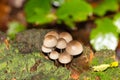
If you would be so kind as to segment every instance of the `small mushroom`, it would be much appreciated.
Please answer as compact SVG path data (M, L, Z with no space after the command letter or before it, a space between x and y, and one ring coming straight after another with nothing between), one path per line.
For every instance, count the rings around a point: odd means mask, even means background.
M83 48L80 42L76 40L72 40L74 41L71 41L68 43L66 48L66 52L69 52L67 53L74 56L75 55L79 55L83 50Z
M49 35L55 36L58 40L59 36L59 34L55 31L52 31L48 32L45 36L45 37Z
M66 48L67 44L66 40L62 38L59 38L57 43L56 48L61 49L62 49Z
M60 63L65 64L69 63L70 61L71 63L72 58L73 57L66 52L62 52L64 53L61 53L58 59Z
M54 60L58 59L60 54L56 51L52 51L49 55L49 58Z
M70 33L66 32L62 32L61 34L60 32L59 38L61 38L65 39L67 43L71 41L72 39L73 41L73 39Z
M54 48L50 48L46 47L43 45L41 49L44 53L50 53L53 49Z
M46 36L43 42L43 45L47 47L55 47L57 44L57 38L51 35L47 35L49 36Z

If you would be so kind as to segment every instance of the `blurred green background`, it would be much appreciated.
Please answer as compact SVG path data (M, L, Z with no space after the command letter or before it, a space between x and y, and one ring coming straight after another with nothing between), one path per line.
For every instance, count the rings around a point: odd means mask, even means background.
M119 47L119 43L120 23L120 0L17 0L19 1L13 0L14 1L8 0L1 0L1 4L0 5L2 8L0 8L0 16L4 16L1 18L0 19L0 29L5 32L13 39L17 33L27 29L36 28L59 28L70 32L76 35L83 34L84 36L80 37L84 45L85 44L91 44L92 46L95 50L108 49L116 50L117 47ZM82 33L78 31L80 31L81 31L81 29L84 29ZM77 32L77 31L79 32L76 34L73 32ZM87 34L87 36L85 35L84 34Z

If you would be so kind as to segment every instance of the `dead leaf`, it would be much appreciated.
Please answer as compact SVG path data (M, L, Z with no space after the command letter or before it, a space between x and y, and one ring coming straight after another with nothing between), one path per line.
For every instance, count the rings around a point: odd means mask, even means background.
M71 73L71 78L75 80L79 80L80 73L78 71L74 70L72 70Z
M39 59L38 61L36 61L34 65L30 68L30 71L33 72L37 70L37 68L41 62Z
M96 75L95 80L101 80L99 76L97 76Z
M90 50L89 59L89 63L91 63L94 57L94 54L92 50Z
M8 5L7 0L0 0L0 30L5 31L7 28L7 23L9 19L9 15L11 10L11 7Z
M7 49L9 49L9 45L10 45L8 40L6 38L4 41Z
M10 79L12 80L16 80L15 76L14 78Z

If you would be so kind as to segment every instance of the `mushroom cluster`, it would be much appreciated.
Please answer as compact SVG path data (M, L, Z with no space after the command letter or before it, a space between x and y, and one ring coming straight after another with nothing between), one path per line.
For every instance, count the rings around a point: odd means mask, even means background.
M42 50L44 53L47 53L49 58L56 61L57 59L60 63L64 64L68 64L67 63L71 62L72 58L73 60L73 56L75 56L81 54L83 50L83 46L82 45L79 41L75 40L74 41L70 33L66 32L57 33L56 31L51 31L49 32L45 35L43 43ZM59 51L55 50L57 49L61 50Z

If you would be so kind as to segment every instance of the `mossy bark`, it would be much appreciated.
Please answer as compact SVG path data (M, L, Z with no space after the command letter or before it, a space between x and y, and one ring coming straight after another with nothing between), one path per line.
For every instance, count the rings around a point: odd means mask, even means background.
M38 51L41 52L41 45L42 47L44 37L46 33L52 30L53 29L29 29L31 30L27 30L23 32L18 33L16 36L15 40L14 41L15 45L14 46L18 48L20 52L25 53L29 53L34 51Z
M92 63L89 62L90 54L92 50L88 47L84 46L84 50L83 50L82 54L78 55L79 56L74 56L74 58L70 64L68 64L66 68L64 67L56 67L52 61L48 59L45 59L45 55L44 57L41 50L41 45L42 47L44 37L47 32L51 31L51 29L31 29L17 34L15 39L13 41L9 41L12 42L8 45L10 46L8 50L6 47L6 45L2 39L6 39L6 35L1 35L5 33L0 33L0 54L0 79L3 80L8 79L6 80L16 79L21 80L19 79L30 80L58 80L56 79L63 80L71 80L70 76L70 72L74 71L74 70L78 72L80 76L80 80L85 80L82 78L86 77L86 80L89 78L95 80L96 80L96 77L100 77L100 79L104 79L104 75L112 71L112 73L116 73L118 74L114 75L115 77L119 74L120 70L119 68L109 70L104 73L105 72L97 73L96 73L91 70L91 66L102 64L107 64L112 62L116 59L111 57L115 56L115 51L109 50L102 50L94 53L94 57L95 56L92 61ZM112 74L110 74L106 76L112 77ZM25 53L32 53L30 54L23 54ZM115 71L118 70L118 72ZM118 78L115 79L118 80ZM93 76L91 75L94 74ZM111 77L110 79L112 79ZM66 69L67 68L69 69ZM97 76L98 75L100 76Z

